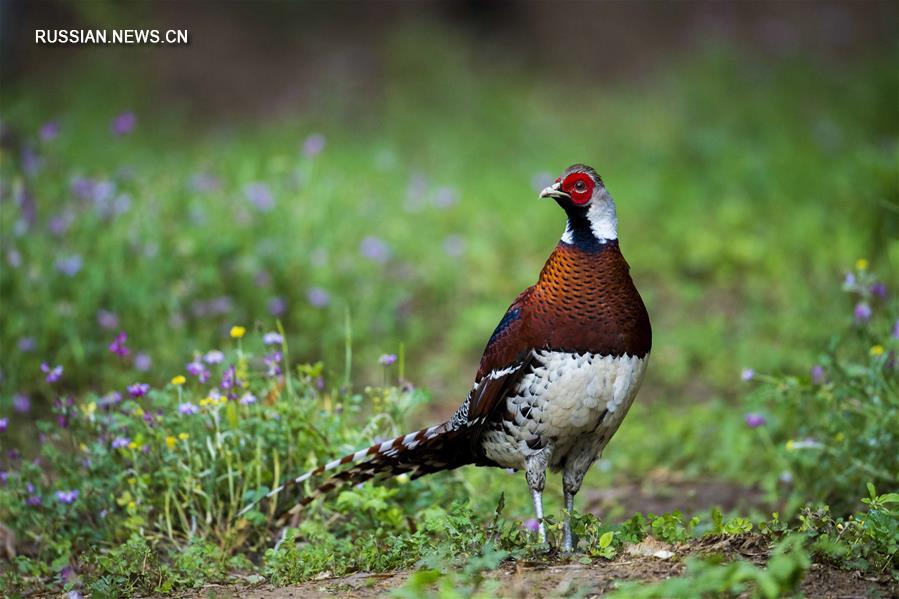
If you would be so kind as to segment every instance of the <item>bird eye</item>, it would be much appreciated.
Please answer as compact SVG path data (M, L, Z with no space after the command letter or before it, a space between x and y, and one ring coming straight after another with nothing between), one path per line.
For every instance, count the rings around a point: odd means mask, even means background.
M575 190L582 192L586 190L586 185L584 181L580 179L575 185Z

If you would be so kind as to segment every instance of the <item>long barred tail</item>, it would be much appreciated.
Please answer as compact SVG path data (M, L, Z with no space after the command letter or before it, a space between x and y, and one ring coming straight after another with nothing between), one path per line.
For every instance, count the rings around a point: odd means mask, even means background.
M302 486L307 480L335 471L318 487L310 494L298 500L295 507L305 506L320 496L344 485L361 483L374 478L387 478L410 472L413 478L438 471L456 468L471 462L466 458L468 443L453 443L461 433L448 422L442 424L410 433L358 451L327 463L305 473L298 477L275 488L264 497L255 501L240 511L240 517L254 508L261 502Z

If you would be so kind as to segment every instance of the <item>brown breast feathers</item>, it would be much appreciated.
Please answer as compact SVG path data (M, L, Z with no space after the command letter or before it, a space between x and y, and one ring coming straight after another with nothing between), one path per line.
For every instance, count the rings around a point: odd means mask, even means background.
M610 241L595 249L583 249L560 242L547 261L536 284L520 295L512 305L488 344L477 376L478 380L491 372L522 360L530 350L547 350L620 356L626 354L643 358L651 349L651 328L646 308L629 275L629 268L620 251L616 241Z

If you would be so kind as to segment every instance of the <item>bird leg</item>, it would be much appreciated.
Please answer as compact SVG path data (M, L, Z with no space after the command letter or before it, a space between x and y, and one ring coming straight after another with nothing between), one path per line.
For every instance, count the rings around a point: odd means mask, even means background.
M532 495L535 517L538 522L538 540L541 544L546 543L546 535L542 499L542 493L545 487L546 475L546 469L548 465L551 454L551 446L547 445L537 453L533 454L526 459L526 479Z
M538 522L538 541L541 545L546 542L546 535L542 499L542 490L532 489L532 497L535 516Z
M563 523L563 537L561 550L565 555L573 552L574 548L571 527L571 515L573 511L574 497L579 490L586 474L596 455L596 450L588 449L571 453L565 462L563 472L563 488L565 507L566 511Z
M575 492L569 491L567 485L564 485L564 499L566 512L564 516L563 525L563 538L561 551L565 554L570 554L573 550L571 524L571 515L573 511L573 504Z

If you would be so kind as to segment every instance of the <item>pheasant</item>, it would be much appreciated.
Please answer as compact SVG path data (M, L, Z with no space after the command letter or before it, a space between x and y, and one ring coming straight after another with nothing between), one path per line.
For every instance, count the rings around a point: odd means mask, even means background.
M413 478L470 464L523 470L531 493L540 543L546 543L542 497L548 468L562 471L565 508L561 551L572 552L570 517L575 497L588 470L619 427L642 382L651 347L651 327L646 308L630 276L629 267L618 248L616 207L597 172L587 165L574 164L540 194L540 198L552 198L565 212L568 220L563 235L541 271L538 281L519 295L505 313L486 345L472 389L463 403L447 422L380 443L323 465L271 491L270 498L325 473L335 472L312 494L299 501L301 506L338 486L407 473Z

